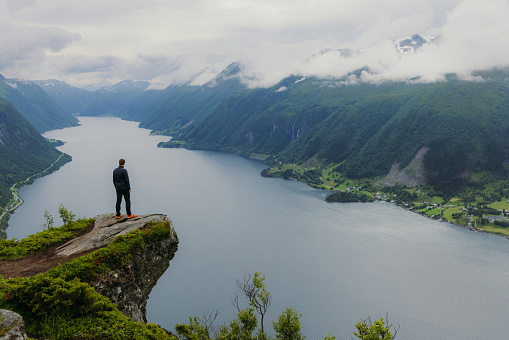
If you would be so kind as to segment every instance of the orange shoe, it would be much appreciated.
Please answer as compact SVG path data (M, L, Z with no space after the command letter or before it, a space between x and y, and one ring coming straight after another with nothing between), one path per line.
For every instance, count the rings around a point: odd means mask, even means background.
M128 219L134 218L138 216L136 215L131 214L131 215L128 216Z
M119 219L123 217L123 215L121 214L115 217L118 219Z

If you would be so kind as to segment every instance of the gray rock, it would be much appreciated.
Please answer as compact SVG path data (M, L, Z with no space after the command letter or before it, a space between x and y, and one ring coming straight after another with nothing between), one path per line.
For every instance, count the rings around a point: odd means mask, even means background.
M102 277L96 282L92 284L98 293L108 298L117 305L118 309L125 315L138 322L147 322L146 315L146 306L149 295L158 280L167 269L178 247L178 239L175 237L151 244L146 245L144 251L132 257L126 267L115 270Z
M27 339L26 330L25 324L21 315L12 311L0 309L0 340L16 340L20 339L25 340Z
M149 221L155 221L159 222L167 219L167 216L162 214L154 214L140 215L131 219L124 218L116 219L115 214L111 213L112 214L103 214L96 217L94 229L90 232L82 236L72 239L57 249L56 254L58 256L68 256L81 253L86 251L103 247L112 242L115 237L117 236L126 234L136 229L141 228Z
M170 262L178 248L178 238L173 228L169 238L151 244L147 244L142 252L133 256L126 266L111 271L90 284L95 288L97 292L113 301L123 314L139 322L146 322L146 305L149 294L159 279L169 266ZM162 214L155 214L141 215L131 219L123 218L117 220L114 214L104 214L96 217L94 227L92 231L68 242L58 248L56 252L57 256L68 256L103 247L112 242L117 236L126 234L138 228L142 228L150 221L160 222L169 221L167 216Z

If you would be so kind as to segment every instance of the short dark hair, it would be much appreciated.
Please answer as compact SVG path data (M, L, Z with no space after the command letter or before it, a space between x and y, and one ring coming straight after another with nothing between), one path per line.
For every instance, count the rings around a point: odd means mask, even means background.
M119 162L120 167L121 166L125 164L125 159L120 159Z

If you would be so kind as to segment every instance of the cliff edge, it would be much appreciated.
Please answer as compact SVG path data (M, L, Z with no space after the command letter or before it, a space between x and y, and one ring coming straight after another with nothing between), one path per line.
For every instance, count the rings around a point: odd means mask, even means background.
M157 214L141 215L135 218L117 220L113 214L103 214L89 220L80 220L71 225L54 228L32 235L22 240L0 240L0 308L12 310L22 315L29 331L33 334L52 338L57 335L45 330L49 314L60 319L60 324L67 325L66 334L73 333L70 329L79 328L80 334L94 334L98 328L89 327L91 317L96 318L97 323L107 323L107 328L116 329L121 321L125 332L159 334L158 338L166 338L160 328L146 322L146 305L149 294L161 276L167 269L178 248L178 238L167 215ZM40 305L41 291L44 295L44 306ZM121 314L131 319L119 318ZM148 327L140 331L139 327ZM29 255L22 255L24 250ZM64 291L67 296L60 296ZM53 294L53 298L46 300Z
M167 269L178 248L178 239L173 227L171 237L146 245L143 252L133 255L128 264L119 268L114 268L96 281L90 282L97 292L111 300L123 314L138 322L146 322L146 307L148 296L158 280ZM56 249L55 256L60 257L64 256L68 257L104 247L109 244L119 235L125 235L134 230L143 228L149 223L158 223L168 221L168 216L161 214L154 214L140 215L131 219L124 218L117 220L114 214L103 214L96 217L93 229L89 232L79 237L72 239Z

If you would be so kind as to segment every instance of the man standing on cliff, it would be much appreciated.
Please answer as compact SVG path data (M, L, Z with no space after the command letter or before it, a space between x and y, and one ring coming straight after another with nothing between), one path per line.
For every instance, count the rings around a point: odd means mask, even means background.
M120 159L118 168L114 169L113 174L113 181L116 191L117 196L116 205L116 218L119 219L123 216L120 212L122 197L123 196L125 201L128 220L136 216L137 215L132 215L131 210L130 194L131 190L128 174L127 170L124 167L125 163L125 159Z

